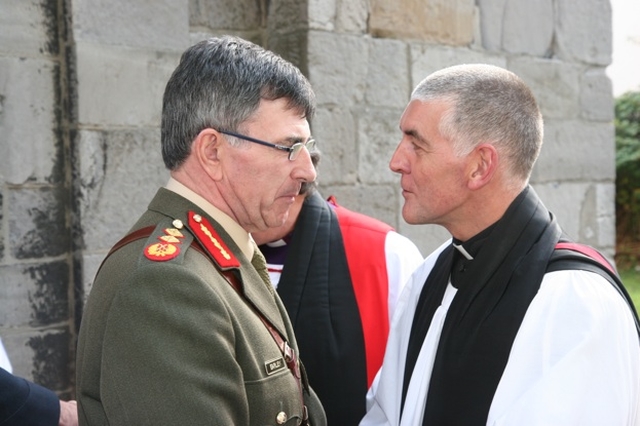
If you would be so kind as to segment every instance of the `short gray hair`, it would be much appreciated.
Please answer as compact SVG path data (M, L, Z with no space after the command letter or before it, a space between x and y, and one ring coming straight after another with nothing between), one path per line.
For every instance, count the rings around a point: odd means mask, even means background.
M167 83L163 99L161 134L162 153L165 166L172 171L178 168L189 155L193 140L205 128L234 131L256 111L262 99L273 100L284 98L288 100L288 106L310 121L315 111L315 95L307 78L293 65L274 53L238 37L224 36L201 41L188 49L182 55L180 62Z
M412 93L411 100L429 101L438 99L450 102L453 106L443 117L440 124L440 132L452 142L456 155L466 155L481 142L492 142L501 153L506 156L508 166L514 177L520 178L527 182L540 151L543 139L543 123L542 116L532 92L524 82L512 72L496 66L481 64L469 64L450 67L433 73L419 83Z

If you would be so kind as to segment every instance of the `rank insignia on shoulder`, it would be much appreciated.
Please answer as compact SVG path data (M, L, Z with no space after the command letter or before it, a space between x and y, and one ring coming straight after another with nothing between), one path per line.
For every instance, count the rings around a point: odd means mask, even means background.
M178 238L184 238L184 236L178 229L172 228L167 228L163 231L169 236L170 236ZM179 222L179 224L182 228L182 223L178 220L177 219L173 222ZM178 223L174 223L174 227L176 224Z
M200 215L190 211L188 215L189 217L189 227L193 233L218 264L223 268L239 267L240 263L233 253L229 249L208 220Z
M150 245L145 248L144 254L148 259L156 261L166 261L174 258L178 256L180 252L180 249L178 245L169 243L163 243L159 242Z
M170 243L180 243L180 239L171 235L163 235L165 236L160 236L159 239L165 242Z
M154 261L167 261L176 258L180 253L180 246L182 242L181 238L185 237L178 229L172 228L164 228L164 235L157 236L158 242L149 244L144 250L144 256L148 259Z

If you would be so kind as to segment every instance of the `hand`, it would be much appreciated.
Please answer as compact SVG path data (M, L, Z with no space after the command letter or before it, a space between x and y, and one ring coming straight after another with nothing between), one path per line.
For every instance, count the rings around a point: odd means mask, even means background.
M60 413L59 426L78 426L78 417L77 404L75 400L69 401L60 401Z

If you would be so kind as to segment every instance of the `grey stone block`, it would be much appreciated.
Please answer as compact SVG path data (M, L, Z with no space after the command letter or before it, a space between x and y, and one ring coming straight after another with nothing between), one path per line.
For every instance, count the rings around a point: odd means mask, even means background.
M532 185L545 206L556 216L557 221L570 238L579 241L580 231L580 213L589 185L585 183L547 182L549 183L534 184Z
M309 12L308 1L292 0L270 0L269 3L267 18L267 29L269 33L287 33L307 30L309 25Z
M68 262L64 260L45 263L16 264L0 266L0 298L3 302L3 308L0 312L0 327L40 327L68 321L70 315L69 308L69 293L70 279Z
M312 132L318 143L318 148L323 153L318 168L318 181L323 185L329 185L341 183L346 184L356 184L358 177L358 161L356 120L350 110L337 107L320 107L317 112L312 124Z
M315 30L333 31L335 29L336 9L336 0L307 0L309 21L309 28Z
M376 109L370 108L365 110L358 122L358 169L359 181L368 184L391 183L397 186L398 176L389 169L389 162L402 136L398 129L398 125L402 110Z
M404 109L412 89L409 82L408 59L408 48L405 42L386 39L370 39L368 63L368 71L366 79L366 87L365 100L368 105L398 108Z
M9 244L11 255L17 259L34 259L64 255L69 250L69 230L67 222L67 211L69 200L68 190L61 187L38 187L34 188L24 187L25 188L9 189L8 194L8 218Z
M539 159L532 174L532 181L537 183L563 181L605 181L612 182L615 177L615 153L613 135L613 125L609 123L603 123L579 121L568 121L548 120L545 124L545 133L544 142Z
M376 37L384 38L415 39L444 44L461 46L472 44L475 31L474 24L477 20L475 15L477 11L475 7L475 1L469 0L460 0L453 2L446 0L433 0L429 1L417 0L371 0L371 12L369 18L369 32Z
M580 240L595 247L604 248L615 248L615 186L613 183L605 184L594 184L589 187L581 210L580 233Z
M2 334L3 342L13 367L13 374L25 378L57 392L69 391L73 376L72 369L73 361L70 356L71 338L68 327L56 327L40 331L34 330L16 332L12 331L8 334Z
M583 70L582 65L554 60L548 60L536 58L519 57L509 60L508 67L528 84L535 96L543 115L544 119L555 118L569 119L578 117L580 113L580 81Z
M114 130L107 132L81 131L78 138L78 156L82 173L78 190L80 218L85 248L89 254L107 249L120 239L146 209L157 188L166 184L169 176L161 159L159 136L159 130L141 129L143 130Z
M82 275L83 279L82 286L83 296L82 305L84 305L91 290L93 282L97 273L98 269L108 252L106 248L103 252L94 254L84 254L82 257Z
M492 51L498 51L502 49L503 41L504 10L508 0L477 0L480 18L480 29L482 40L482 46L486 49Z
M370 10L370 3L366 0L341 0L337 6L336 29L341 32L365 33L367 29L367 23Z
M58 71L57 66L51 61L42 59L0 58L0 144L3 148L3 154L0 158L0 179L12 184L21 184L27 182L46 182L59 181L60 175L58 169L61 146L56 136L57 124L56 113L54 79Z
M3 212L4 211L3 202L4 195L2 191L2 188L0 186L0 236L5 236L3 228L4 221ZM4 237L0 237L0 263L1 265L4 261L5 249L4 251L5 245L5 241Z
M78 119L83 126L159 126L164 88L171 74L179 62L180 53L159 53L83 43L77 43Z
M560 225L570 238L582 243L591 245L607 252L615 248L615 216L612 212L613 202L610 184L570 183L546 183L533 186L547 208L555 214Z
M235 31L240 30L249 30L262 26L268 10L263 9L267 2L248 0L226 0L218 1L196 0L190 0L189 4L190 22L191 26L203 26L212 29L222 29Z
M124 46L161 51L182 50L187 46L189 33L189 0L143 0L127 2L126 5L118 1L102 0L85 0L73 3L72 15L73 32L75 41L84 44Z
M580 0L558 0L556 4L557 16L556 31L557 57L565 60L605 66L611 63L612 44L611 7L609 0L595 0L587 2Z
M611 81L605 73L604 68L594 68L586 71L582 76L581 84L582 88L580 92L581 96L580 100L582 113L582 117L589 120L606 121L611 121L614 117L614 101L612 95L612 86Z
M291 32L279 33L270 33L265 47L279 55L299 68L305 76L309 77L308 64L307 56L308 52L307 35L306 30L300 30ZM317 95L318 89L314 84L314 88Z
M0 16L0 52L14 56L33 57L45 54L54 54L58 52L57 38L56 1L28 0L15 1L4 0L0 6L1 11Z
M480 11L480 23L483 45L487 50L498 51L503 50L510 53L525 54L536 56L545 56L551 52L554 29L554 6L552 0L527 1L517 0L480 0L478 4Z
M507 60L503 57L497 56L491 53L473 50L466 48L458 48L442 46L431 44L419 44L413 43L410 48L411 78L411 91L420 82L430 74L443 68L456 65L468 63L483 63L495 65L505 68Z
M308 38L309 78L316 92L318 104L323 105L328 104L346 106L358 104L363 101L366 84L368 57L368 42L362 37L343 34L337 34L314 31L310 31Z

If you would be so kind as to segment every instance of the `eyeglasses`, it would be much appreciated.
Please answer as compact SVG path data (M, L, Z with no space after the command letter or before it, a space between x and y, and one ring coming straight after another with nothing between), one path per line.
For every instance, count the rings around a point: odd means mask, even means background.
M310 152L314 150L316 145L316 141L311 138L305 142L301 142L295 143L291 146L287 146L275 144L264 141L240 134L221 130L217 130L221 133L248 141L280 150L288 152L288 159L291 161L295 160L302 149L304 147Z

